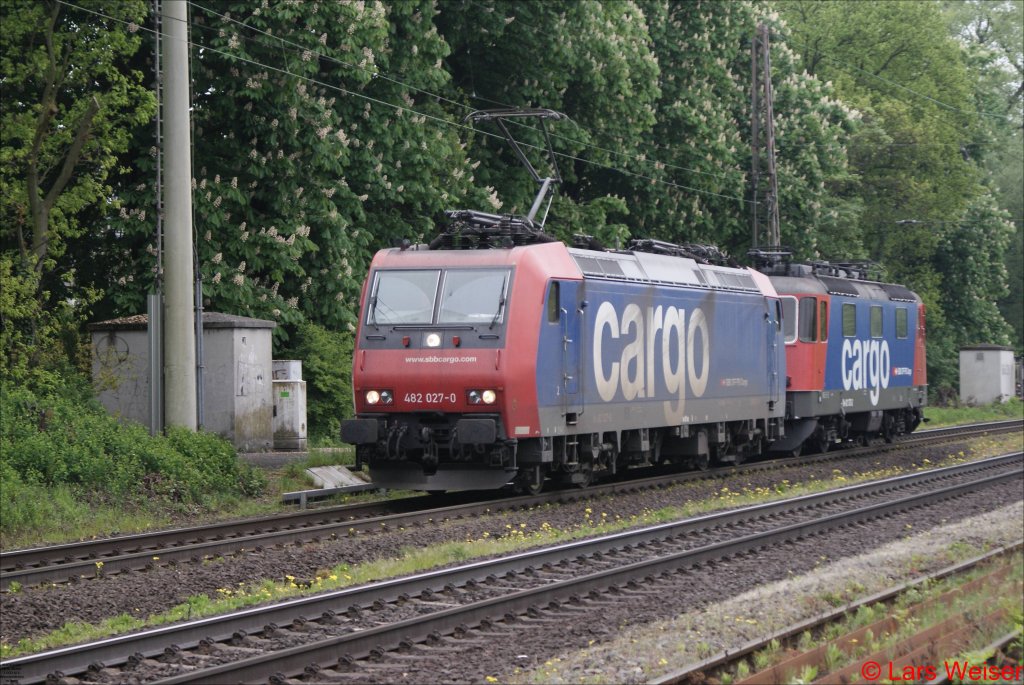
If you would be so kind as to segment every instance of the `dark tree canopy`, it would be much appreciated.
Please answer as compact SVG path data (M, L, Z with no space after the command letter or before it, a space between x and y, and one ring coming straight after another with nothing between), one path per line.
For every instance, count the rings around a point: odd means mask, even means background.
M717 244L741 257L750 243L750 44L759 23L770 27L782 241L804 259L870 258L924 296L929 310L932 383L951 386L956 349L964 343L1021 341L1006 322L1020 312L1021 158L1021 3L1016 0L959 3L802 0L743 2L463 0L190 3L196 256L209 308L280 321L279 346L304 325L299 344L323 339L308 324L348 335L371 254L397 239L428 240L450 208L525 213L537 186L494 129L465 119L475 109L540 106L565 113L569 119L548 124L561 182L547 216L548 231L564 239L587 233L612 246L636 237ZM0 197L5 352L44 332L30 325L44 304L59 304L69 331L87 317L138 313L156 275L153 26L147 3L94 1L78 6L11 0L1 3L3 92ZM513 124L512 130L543 175L550 173L539 128Z

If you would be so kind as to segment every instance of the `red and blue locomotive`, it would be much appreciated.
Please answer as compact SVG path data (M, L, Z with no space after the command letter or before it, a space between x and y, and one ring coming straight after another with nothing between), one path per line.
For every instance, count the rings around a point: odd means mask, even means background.
M548 140L554 178L541 178L505 125L505 119L531 117L543 123L563 116L548 109L474 112L473 121L494 121L541 189L526 217L469 211L449 212L449 227L430 244L378 251L364 284L353 366L356 417L342 423L342 439L356 446L357 465L368 465L372 479L383 487L427 490L496 489L511 483L523 491L538 491L547 479L579 485L637 464L671 462L704 469L711 463L737 463L763 452L797 453L806 446L820 450L843 441L900 435L918 427L926 398L923 304L903 286L868 281L857 265L793 264L780 252L753 253L758 269L740 268L713 248L636 239L624 250L605 250L584 236L572 248L547 236L534 219L558 174Z
M921 422L927 398L925 331L925 309L920 297L904 286L867 280L867 263L793 263L786 252L751 251L751 255L761 271L768 274L781 299L785 332L787 381L787 436L773 445L773 451L827 450L832 444L880 436L890 441L896 436L913 431Z
M385 487L428 490L495 489L512 482L527 492L539 489L546 479L584 485L599 473L613 474L631 465L668 461L705 469L710 462L735 463L765 451L792 453L870 437L892 438L918 427L926 399L923 306L915 294L901 286L868 281L852 266L794 264L778 258L756 270L725 265L700 247L639 240L624 251L569 247L548 238L523 218L458 211L450 229L432 244L383 250L375 256L364 288L353 370L356 418L343 422L343 440L357 446L357 463L368 465L373 480Z

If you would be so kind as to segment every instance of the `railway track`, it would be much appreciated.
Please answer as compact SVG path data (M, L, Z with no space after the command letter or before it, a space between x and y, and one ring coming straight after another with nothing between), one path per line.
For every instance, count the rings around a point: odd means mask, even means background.
M1024 539L1015 543L942 569L776 631L771 634L683 667L649 681L653 685L675 685L680 683L709 681L726 677L739 684L790 682L812 667L821 681L853 682L859 672L870 673L872 667L884 662L893 664L896 674L902 671L895 666L899 660L936 667L940 660L953 658L965 648L965 643L950 644L944 652L935 652L937 642L959 630L968 634L963 628L969 617L959 612L946 622L950 625L931 625L925 620L915 635L902 639L883 652L854 658L854 654L861 643L871 639L883 639L909 620L924 615L937 604L951 605L964 594L986 590L985 596L992 596L992 588L1019 595L1020 583L1007 585L1003 580L1009 575L1012 559L1024 549ZM890 609L901 598L936 581L965 575L979 568L986 569L982 575L939 596L917 603L909 601L898 619ZM882 609L882 617L870 624L854 627L848 621L861 609ZM799 649L798 638L805 633L834 636L828 642L808 649ZM778 654L773 663L758 670L750 668L753 656L763 650ZM840 654L849 665L841 670L828 659L830 649L833 656ZM1016 634L1012 633L995 646L1004 647ZM981 622L982 618L974 611L970 622ZM930 682L949 682L944 677Z
M90 681L232 682L273 679L282 682L301 674L304 680L367 680L366 662L379 680L388 681L387 667L408 668L407 658L439 648L446 650L512 632L521 621L574 620L591 605L614 600L616 595L672 592L673 583L689 583L694 567L722 563L841 528L866 524L911 510L951 502L981 489L1022 480L1024 454L1018 453L695 518L367 585L5 661L0 665L4 678L15 677L26 683L70 677Z
M596 485L584 490L575 489L550 492L534 496L506 497L492 493L457 493L446 496L411 496L406 498L287 513L273 516L0 553L0 590L49 583L71 582L117 573L148 570L158 566L197 562L269 547L333 539L503 511L514 511L548 504L604 497L620 492L635 492L648 488L661 488L678 483L795 466L846 460L881 450L910 449L945 441L1020 430L1022 421L1009 421L922 431L894 444L840 450L813 456L763 461L699 472L668 472L654 467L633 480Z

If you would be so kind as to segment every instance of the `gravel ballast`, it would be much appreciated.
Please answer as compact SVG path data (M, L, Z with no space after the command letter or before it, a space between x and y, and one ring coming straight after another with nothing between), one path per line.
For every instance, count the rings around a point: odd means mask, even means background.
M439 525L266 550L203 563L157 568L148 572L84 580L76 584L26 589L0 597L3 625L2 638L5 643L54 631L68 622L94 623L123 614L141 618L162 612L197 595L217 596L219 590L233 589L267 579L283 581L288 577L301 581L343 563L352 566L380 559L399 557L410 547L419 548L441 543L504 536L510 528L533 531L546 527L564 530L582 527L603 517L628 521L648 512L694 500L721 498L723 490L770 490L784 483L832 479L838 470L846 474L873 472L899 464L908 471L926 463L936 463L959 452L971 454L967 445L893 454L884 459L873 457L798 469L792 468L627 495L601 501L591 501L445 523ZM744 592L762 581L775 580L766 569L754 568L752 576L736 570L736 583L711 583L701 603L716 601L726 593ZM508 676L535 663L540 654L560 654L562 649L541 648L531 655L529 665L515 655L499 671ZM587 632L580 642L588 648L591 641L611 638L610 621ZM1009 500L989 501L985 507L949 512L950 516L975 514L1023 497L1010 491ZM646 620L670 617L688 609L684 605ZM785 563L787 569L806 566L802 555L800 564ZM871 535L864 545L876 545L879 539ZM828 558L846 556L840 548ZM816 560L826 553L806 552ZM482 676L491 672L481 669L475 675ZM926 521L910 525L930 527ZM812 570L814 563L800 571ZM862 552L871 547L859 545Z

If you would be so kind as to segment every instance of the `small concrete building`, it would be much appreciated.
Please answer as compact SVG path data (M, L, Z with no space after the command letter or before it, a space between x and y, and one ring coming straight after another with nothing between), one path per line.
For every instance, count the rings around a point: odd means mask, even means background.
M271 334L276 322L211 312L203 312L203 383L204 401L203 428L229 439L241 452L269 451L273 446L272 348ZM87 325L92 337L93 379L101 403L115 416L150 426L147 315L136 315Z
M1005 402L1015 394L1015 374L1013 348L996 345L983 344L960 348L960 401L969 405L981 405L996 402Z
M298 360L273 360L273 433L275 449L305 451L307 447L306 400L306 383L302 378L302 362Z

